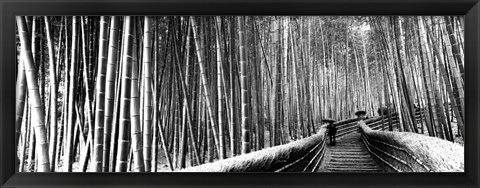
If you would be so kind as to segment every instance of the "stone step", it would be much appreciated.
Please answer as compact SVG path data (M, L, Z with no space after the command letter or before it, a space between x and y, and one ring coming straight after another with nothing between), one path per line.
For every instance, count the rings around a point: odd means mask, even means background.
M327 165L346 166L373 166L371 165L375 166L378 166L375 162L371 161L369 162L359 163L351 161L336 161L334 162L328 162Z
M360 172L364 173L369 172L382 172L382 170L380 169L360 169L352 168L348 169L340 168L342 169L334 168L327 168L326 171L329 172Z
M368 153L364 153L352 152L339 152L335 153L332 153L332 155L339 156L362 156L368 157L372 156Z
M343 140L339 142L338 139L336 143L336 144L342 146L357 146L362 143L363 143L361 139L359 137L358 139L352 140Z
M330 163L326 165L328 166L327 167L344 168L373 168L377 169L379 167L375 164L371 164L373 163L367 164L348 164L334 163Z
M370 153L366 152L353 152L344 151L340 152L332 152L332 155L339 156L365 156L369 157L371 156Z
M341 152L332 152L332 155L345 156L354 156L359 155L361 156L366 155L364 156L369 156L371 155L367 152L355 152L343 151Z
M334 154L340 154L344 153L353 154L351 153L366 154L364 153L371 154L367 151L369 150L363 149L365 150L353 149L351 150L347 149L343 149L341 150L329 150Z
M343 172L360 171L382 171L382 170L376 167L360 167L356 166L348 167L334 166L330 166L332 167L327 167L326 170L345 171Z
M329 164L342 164L351 165L349 164L356 165L368 165L372 164L376 165L376 164L373 160L367 161L363 161L361 162L353 160L342 160L340 161L330 161L326 163Z
M339 164L331 163L330 164L326 164L329 165L326 167L331 168L359 168L361 169L366 168L370 168L377 169L378 168L376 164L345 164L337 163Z
M346 162L351 163L372 163L372 161L375 165L377 163L371 159L355 159L351 158L353 159L331 159L327 164L331 162L334 163L348 163Z
M338 145L338 144L330 148L333 149L335 150L336 149L364 149L366 148L355 146L348 146Z
M361 158L354 157L350 158L331 158L330 161L337 162L351 162L362 163L374 161L373 159L369 158Z
M342 158L344 159L332 160L330 161L337 162L343 162L358 163L364 163L373 161L372 159L362 158L364 159L352 158Z
M359 148L343 147L334 147L336 148L331 148L333 152L334 151L357 151L361 152L362 151L366 151L366 148Z
M336 145L330 148L333 149L350 149L348 148L355 149L364 149L363 147L355 146L346 146L340 145Z
M367 148L358 149L360 148L355 148L351 149L347 148L335 148L330 150L333 152L343 152L347 151L352 152L358 152L360 153L367 152L369 151L365 149Z
M373 158L369 156L371 155L346 155L348 156L344 155L331 155L333 159L343 159L341 160L346 159L371 159Z
M351 161L362 162L375 161L370 157L336 157L338 158L333 157L329 160L334 161L347 161L345 160Z
M355 166L327 166L327 169L344 170L380 170L377 166L373 166L372 168L372 166L366 167L368 166L363 167Z
M359 149L335 149L337 150L332 150L333 153L368 153L368 151Z
M357 145L359 144L351 145L344 145L338 144L336 145L331 147L332 149L343 148L364 148Z

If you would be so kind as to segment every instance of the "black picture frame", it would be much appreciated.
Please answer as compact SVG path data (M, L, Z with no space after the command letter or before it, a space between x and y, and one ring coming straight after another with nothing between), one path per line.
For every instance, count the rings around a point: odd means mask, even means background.
M480 0L227 0L78 0L0 0L0 109L0 187L180 187L336 187L479 187L479 135L479 83L480 23ZM313 173L15 173L14 160L15 74L15 15L465 15L465 40L466 110L465 173L392 173L370 174Z

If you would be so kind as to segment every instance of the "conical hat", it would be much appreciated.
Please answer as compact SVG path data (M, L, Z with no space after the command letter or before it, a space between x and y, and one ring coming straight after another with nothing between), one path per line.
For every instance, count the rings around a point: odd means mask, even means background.
M362 110L361 111L357 111L355 114L356 116L365 115L366 115L366 111Z
M331 123L335 122L337 121L331 118L326 118L322 120L322 122Z

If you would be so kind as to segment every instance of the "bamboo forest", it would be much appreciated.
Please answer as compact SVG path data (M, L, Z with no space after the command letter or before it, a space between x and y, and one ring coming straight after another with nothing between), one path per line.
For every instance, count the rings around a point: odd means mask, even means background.
M463 171L465 123L464 77L464 20L462 16L16 16L16 45L17 49L15 143L17 172L287 172L332 172L336 171L363 172L408 172Z

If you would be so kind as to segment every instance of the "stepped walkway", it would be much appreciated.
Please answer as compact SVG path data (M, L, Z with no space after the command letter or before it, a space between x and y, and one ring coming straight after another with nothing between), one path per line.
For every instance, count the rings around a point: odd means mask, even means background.
M363 143L361 139L361 134L358 132L356 132L337 139L337 142L335 146L330 146L329 143L327 145L324 158L324 162L320 166L317 172L378 172L383 172L383 170L374 160Z

